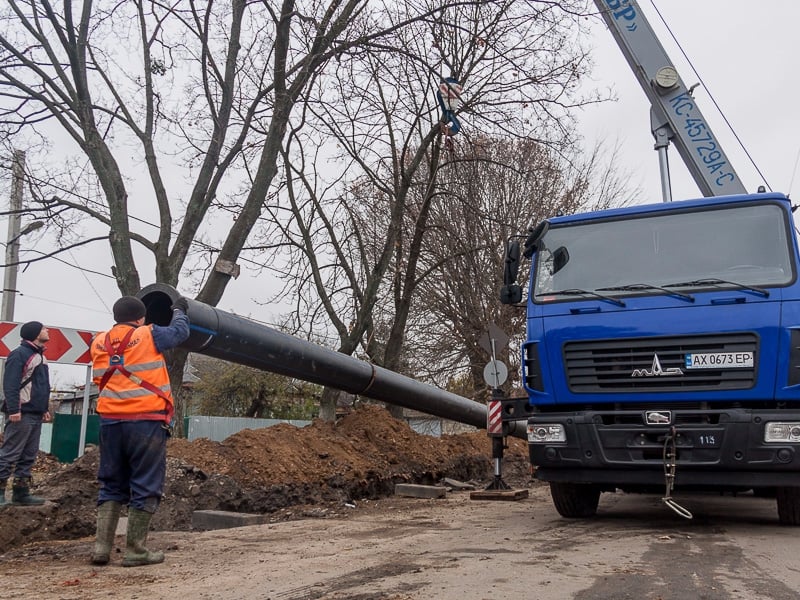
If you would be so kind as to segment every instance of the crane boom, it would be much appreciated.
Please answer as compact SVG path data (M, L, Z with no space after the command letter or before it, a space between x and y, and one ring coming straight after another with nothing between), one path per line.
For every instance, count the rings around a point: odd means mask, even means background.
M651 104L651 128L656 141L655 147L659 152L664 200L670 200L669 181L666 151L671 139L704 197L746 193L744 186L699 108L689 89L685 86L652 28L635 0L594 0L597 7Z

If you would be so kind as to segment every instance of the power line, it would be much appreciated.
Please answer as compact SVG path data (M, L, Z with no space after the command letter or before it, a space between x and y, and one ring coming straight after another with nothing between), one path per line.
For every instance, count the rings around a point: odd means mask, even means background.
M88 277L87 274L87 270L79 269L86 283L95 294L96 297L98 298L105 308L107 312L111 312L110 308ZM69 249L68 252L71 257L77 262L72 249Z
M18 292L19 296L33 299L51 303L56 303L60 306L65 306L89 311L107 315L110 311L106 308L105 310L101 310L84 306L72 304L64 302L62 298L55 300L52 298L41 297L29 294Z
M52 259L78 270L90 273L111 279L116 279L111 275L80 266L76 264L73 264L58 257L54 256L50 256ZM45 253L34 249L30 249L25 252L30 252L41 255L45 255Z
M25 176L29 181L40 185L49 186L65 194L73 196L89 205L93 205L104 210L107 206L79 193L71 189L66 188L58 184L45 180L39 178L27 172ZM212 253L220 253L220 249L204 242L194 239L189 244ZM148 220L132 215L128 212L128 218L133 221L149 226L157 230L161 227ZM263 263L241 256L236 259L256 267L269 270L269 266ZM176 231L170 230L170 232L173 236L177 236ZM3 168L11 168L7 165L2 165ZM99 274L99 273L89 270L86 271ZM81 267L70 265L76 268L81 269Z
M800 147L796 155L796 156L788 189L787 190L787 195L790 194L793 186L793 184L798 167L798 163L800 162Z

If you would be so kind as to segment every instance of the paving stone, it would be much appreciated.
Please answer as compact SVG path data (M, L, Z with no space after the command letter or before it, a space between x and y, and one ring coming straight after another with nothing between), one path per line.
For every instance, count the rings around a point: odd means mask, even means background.
M523 489L519 490L487 490L470 492L470 500L499 500L514 501L528 498L529 494L528 489Z
M258 514L241 513L229 511L207 510L198 510L193 512L192 517L192 528L199 530L211 530L222 529L261 524L268 522L268 515Z
M396 484L394 491L395 495L423 498L440 498L446 496L446 488L438 486L432 486L416 484Z

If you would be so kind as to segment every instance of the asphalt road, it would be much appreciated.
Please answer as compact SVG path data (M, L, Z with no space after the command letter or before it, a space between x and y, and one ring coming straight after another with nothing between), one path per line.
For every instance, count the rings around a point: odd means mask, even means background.
M598 517L588 520L564 520L553 510L546 486L531 487L529 499L517 501L473 501L467 492L450 492L446 499L426 500L399 498L360 504L343 518L309 519L206 532L152 532L149 546L168 551L165 564L133 569L121 568L119 553L108 568L93 568L87 562L92 540L43 544L0 560L0 595L4 598L69 600L101 598L243 600L407 600L411 599L464 600L478 599L591 600L655 599L666 600L793 600L800 597L800 529L778 526L774 500L749 496L725 497L710 495L675 498L695 516L688 521L663 506L658 497L616 494L602 496Z

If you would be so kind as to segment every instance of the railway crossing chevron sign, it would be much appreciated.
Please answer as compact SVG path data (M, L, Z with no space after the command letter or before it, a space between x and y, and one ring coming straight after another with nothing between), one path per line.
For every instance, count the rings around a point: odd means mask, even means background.
M54 327L48 327L49 335L49 341L46 345L44 355L50 363L72 364L82 364L87 365L91 364L90 349L91 341L96 332ZM11 322L0 322L0 358L6 358L11 351L20 344L20 329L23 323Z

